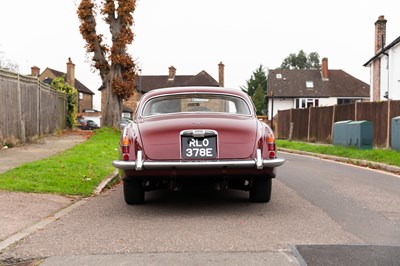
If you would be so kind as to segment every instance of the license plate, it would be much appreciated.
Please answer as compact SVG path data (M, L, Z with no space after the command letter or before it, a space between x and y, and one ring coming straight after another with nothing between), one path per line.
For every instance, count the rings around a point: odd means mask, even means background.
M216 144L217 140L216 136L204 137L196 138L194 137L182 136L182 146L181 144L182 149L181 153L183 159L210 159L217 158L217 146Z

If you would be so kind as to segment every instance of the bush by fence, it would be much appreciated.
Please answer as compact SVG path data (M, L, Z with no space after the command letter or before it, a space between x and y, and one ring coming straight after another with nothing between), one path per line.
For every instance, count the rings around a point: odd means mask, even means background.
M57 130L62 130L66 128L66 120L67 98L65 94L58 92L46 84L38 80L36 77L26 76L0 69L0 144L2 145L19 143L28 141L42 135L54 134Z
M294 109L278 111L278 120L277 137L283 139L291 139L312 142L332 143L333 125L337 121L351 120L356 121L367 120L373 123L374 133L374 146L381 147L390 147L391 118L400 116L400 101L389 101L380 102L368 102L322 107L317 107L305 109Z

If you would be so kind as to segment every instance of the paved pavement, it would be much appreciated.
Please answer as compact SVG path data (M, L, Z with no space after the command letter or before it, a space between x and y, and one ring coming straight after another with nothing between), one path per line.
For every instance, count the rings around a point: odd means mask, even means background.
M29 228L38 222L53 217L56 212L66 208L76 201L76 199L57 195L45 194L8 192L0 190L0 251L13 242L17 234L25 230L28 235ZM58 136L51 136L43 138L33 143L11 148L4 148L0 150L0 174L20 165L42 159L51 156L68 149L86 140L87 136L87 132L78 132L71 132Z
M0 190L0 252L12 243L58 219L65 213L85 203L85 200L79 202L75 199L57 195L6 192ZM53 136L42 139L36 143L13 148L0 150L0 173L18 166L24 163L30 162L51 156L70 148L82 142L86 139L85 135L75 134L69 134L56 137ZM216 253L203 255L195 253L177 254L162 254L162 259L167 259L171 262L175 262L179 256L179 262L195 262L198 256L209 256L208 261L212 265L225 265L218 262L222 261L232 265L239 265L240 259L243 254L240 253L230 254ZM52 257L48 258L43 265L71 265L70 262L76 260L80 262L87 262L87 265L106 265L109 263L99 264L93 264L93 262L103 261L104 262L117 261L116 255L98 255L100 256ZM286 265L288 260L287 251L277 254L268 252L254 253L253 259L256 261L264 261L268 265ZM149 263L153 265L158 265L157 261L152 253L147 254L130 254L118 256L121 265L128 265L127 263L133 259L140 265ZM326 253L324 247L320 246L313 247L303 246L299 246L298 251L300 255L317 264L320 263L321 254ZM389 248L382 251L377 247L375 253L382 254L384 258L388 252L394 253L398 257L399 249ZM357 247L351 247L351 251L360 249ZM298 264L294 261L291 261L294 265Z

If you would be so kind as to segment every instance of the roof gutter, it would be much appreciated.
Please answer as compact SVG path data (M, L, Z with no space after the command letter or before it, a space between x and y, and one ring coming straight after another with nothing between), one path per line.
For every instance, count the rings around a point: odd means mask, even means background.
M386 51L390 49L397 44L400 43L400 37L399 37L390 44L384 48L367 62L362 66L366 67L369 66L372 62L373 61L383 54L386 55L387 55Z

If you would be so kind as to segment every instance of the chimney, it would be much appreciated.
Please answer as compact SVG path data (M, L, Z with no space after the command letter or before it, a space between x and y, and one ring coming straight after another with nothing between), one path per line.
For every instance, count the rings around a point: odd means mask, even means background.
M66 81L70 86L75 87L75 64L72 63L71 58L68 58L67 67L67 72Z
M174 78L176 74L176 69L172 66L170 66L169 69L169 75L168 79L170 80L174 80Z
M38 77L40 74L40 68L36 66L32 66L34 67L31 67L31 76Z
M328 71L328 58L323 58L322 61L322 65L321 70L322 80L326 81L329 80Z
M375 54L376 54L382 49L385 47L386 35L386 24L387 20L385 19L383 15L381 16L379 16L377 21L375 23Z
M221 61L218 65L219 70L218 74L219 72L219 85L220 87L224 87L224 65Z

